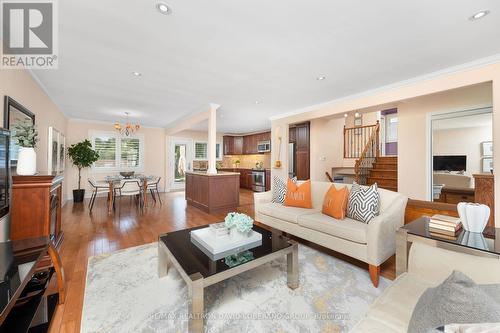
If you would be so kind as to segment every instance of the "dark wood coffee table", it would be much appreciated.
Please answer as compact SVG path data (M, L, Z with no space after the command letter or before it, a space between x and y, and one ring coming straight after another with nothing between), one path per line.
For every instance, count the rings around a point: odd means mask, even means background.
M166 275L170 266L174 266L188 285L190 298L189 313L189 332L203 332L204 302L204 288L242 273L284 256L287 256L287 283L289 288L294 289L298 287L299 280L298 265L298 243L285 237L277 230L270 231L254 225L253 230L262 234L262 245L251 249L246 253L244 262L233 262L223 259L213 261L195 245L190 240L190 231L207 227L203 226L169 233L159 236L158 249L158 271L160 278Z

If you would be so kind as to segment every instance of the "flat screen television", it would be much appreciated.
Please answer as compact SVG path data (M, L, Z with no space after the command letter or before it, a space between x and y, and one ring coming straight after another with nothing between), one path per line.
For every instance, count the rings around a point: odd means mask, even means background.
M466 155L449 155L445 156L433 156L433 171L466 171L466 159L467 159Z
M10 132L0 128L0 243L9 240L10 228L10 218L9 214L10 208L10 193L11 179L9 163L9 146Z

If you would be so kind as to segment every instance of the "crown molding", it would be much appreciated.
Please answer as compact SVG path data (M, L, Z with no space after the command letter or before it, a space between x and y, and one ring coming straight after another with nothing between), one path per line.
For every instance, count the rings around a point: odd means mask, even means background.
M278 120L324 108L346 101L364 97L379 93L384 92L418 83L442 76L461 72L467 70L476 69L500 62L500 53L488 57L482 58L456 66L448 67L447 68L394 83L382 86L378 88L372 89L342 97L326 102L313 105L283 113L269 118L271 121Z

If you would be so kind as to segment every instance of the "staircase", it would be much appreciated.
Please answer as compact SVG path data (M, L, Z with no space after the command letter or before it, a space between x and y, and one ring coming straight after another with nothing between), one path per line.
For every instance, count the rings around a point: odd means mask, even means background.
M397 162L398 164L397 156L377 156L370 170L367 178L366 185L371 185L377 183L378 187L386 189L397 192Z

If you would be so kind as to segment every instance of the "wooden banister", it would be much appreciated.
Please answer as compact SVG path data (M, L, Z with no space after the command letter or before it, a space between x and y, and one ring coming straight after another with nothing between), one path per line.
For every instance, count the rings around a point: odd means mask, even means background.
M360 183L361 173L361 168L367 158L367 157L374 158L379 157L380 155L379 139L380 127L379 121L374 125L370 125L375 127L374 128L370 135L368 140L365 145L358 160L356 160L355 167L355 179L357 183ZM371 152L372 152L371 156L366 156Z

